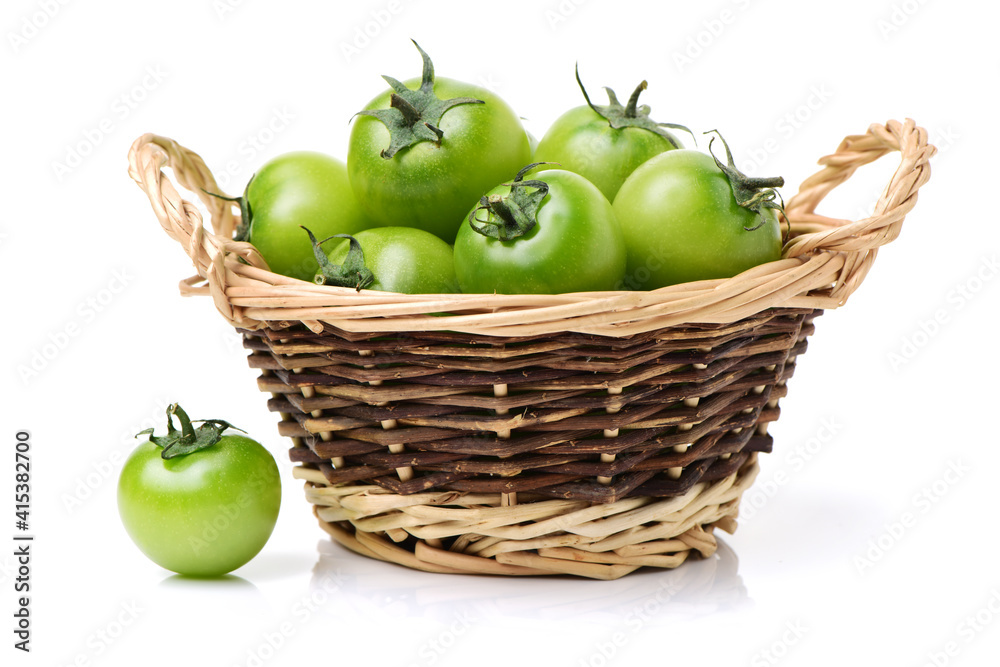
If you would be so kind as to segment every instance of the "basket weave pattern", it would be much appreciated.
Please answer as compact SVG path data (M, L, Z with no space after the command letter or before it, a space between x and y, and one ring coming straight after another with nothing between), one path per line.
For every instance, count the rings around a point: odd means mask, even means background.
M765 424L777 418L777 402L793 369L785 360L803 352L813 311L772 310L732 326L690 327L661 336L654 332L626 338L604 338L575 334L537 339L498 339L469 344L466 336L431 332L403 337L370 335L361 340L302 332L246 333L251 365L273 372L260 380L261 389L280 397L270 400L270 409L291 416L279 426L283 435L302 438L309 446L291 451L293 460L319 467L329 484L366 483L405 495L430 490L494 493L530 492L551 497L609 502L636 495L669 497L682 494L700 481L714 481L735 473L753 451L771 451ZM696 336L699 349L689 347Z
M252 245L229 240L238 215L230 203L202 195L217 234L205 230L198 207L182 198L162 171L168 165L181 185L194 192L219 190L200 157L165 138L144 134L130 152L130 173L147 194L165 231L184 245L199 274L181 283L184 294L210 294L223 316L243 332L251 366L262 371L258 387L270 395L269 408L281 414L280 432L294 440L290 454L323 529L358 553L430 571L506 574L564 573L613 579L643 566L674 567L694 552L706 556L715 550L714 528L733 530L740 497L757 473L757 453L772 450L766 425L778 418L778 405L819 312L841 305L863 280L880 246L894 238L929 174L926 132L911 122L892 122L847 139L787 205L792 232L781 259L729 279L697 282L653 291L555 295L401 295L319 286L270 273ZM815 214L817 203L858 167L893 150L901 151L901 164L870 218L851 223Z

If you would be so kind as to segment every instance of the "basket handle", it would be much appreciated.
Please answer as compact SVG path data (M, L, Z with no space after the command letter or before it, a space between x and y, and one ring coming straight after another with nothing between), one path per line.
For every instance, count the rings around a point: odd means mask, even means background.
M219 310L233 322L237 318L222 289L225 270L224 262L227 254L234 253L255 267L266 268L266 263L254 247L248 243L232 241L231 237L239 218L233 203L208 194L223 194L210 170L199 155L168 138L148 133L136 139L129 151L129 174L146 194L161 225L168 235L182 245L194 264L198 275L181 281L179 286L182 294L211 294ZM183 198L162 170L170 166L179 185L197 194L211 216L212 231L205 229L199 208ZM206 280L208 285L198 285Z
M819 251L842 252L846 254L844 266L828 295L840 304L859 286L873 263L879 247L898 237L905 215L916 205L918 189L930 178L929 160L936 152L935 147L929 144L926 130L916 126L911 118L902 123L891 119L884 125L872 124L866 134L846 136L834 153L818 160L823 169L802 182L798 192L785 207L792 229L792 237L785 245L783 257L795 257ZM814 213L816 208L829 192L852 176L857 168L874 161L892 151L900 151L900 164L878 201L871 216L857 221L831 218Z

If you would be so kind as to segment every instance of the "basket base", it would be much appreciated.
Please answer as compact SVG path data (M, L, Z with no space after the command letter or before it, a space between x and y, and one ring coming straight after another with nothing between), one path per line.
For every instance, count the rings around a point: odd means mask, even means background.
M393 494L377 486L327 486L318 471L297 467L295 475L306 480L306 494L323 529L338 543L362 555L429 572L520 576L565 574L598 579L616 579L642 567L675 568L693 555L708 557L716 551L715 527L730 533L735 531L739 500L759 472L755 454L737 472L716 482L698 484L683 495L667 499L640 496L606 504L526 496L520 504L504 506L500 494L478 494L442 492L408 495Z

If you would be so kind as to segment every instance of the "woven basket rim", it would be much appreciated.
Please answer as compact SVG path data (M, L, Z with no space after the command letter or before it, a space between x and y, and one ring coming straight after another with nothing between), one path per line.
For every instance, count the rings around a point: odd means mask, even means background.
M835 152L820 159L821 170L805 180L786 206L791 232L779 260L760 265L731 278L686 283L650 291L621 291L544 295L422 294L410 295L322 286L272 273L252 244L230 240L240 216L232 203L207 194L222 191L202 158L171 139L148 133L136 139L129 152L129 174L146 194L163 229L184 247L198 274L179 283L183 295L211 295L219 312L235 327L252 330L263 328L282 329L301 323L318 334L328 325L350 332L452 331L487 336L534 336L566 331L620 337L691 323L731 323L774 307L830 309L842 306L864 279L880 247L898 237L903 220L916 203L918 190L930 177L929 160L937 150L927 142L927 132L909 119L871 125L865 134L846 136ZM823 198L862 166L892 151L900 151L900 163L870 217L855 221L831 218L814 213ZM183 198L164 171L168 166L181 187L197 195L210 214L212 232L205 227L200 207ZM426 313L446 313L447 318Z

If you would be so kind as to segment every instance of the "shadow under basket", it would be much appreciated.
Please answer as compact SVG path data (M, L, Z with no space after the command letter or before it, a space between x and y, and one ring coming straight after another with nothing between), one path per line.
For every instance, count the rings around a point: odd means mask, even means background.
M708 556L716 551L715 529L734 531L740 498L758 474L757 454L773 449L767 425L779 417L779 403L822 310L841 306L864 278L880 246L894 238L929 174L926 132L912 122L890 122L844 140L837 152L819 161L825 168L805 181L786 207L791 231L781 259L731 278L693 283L653 291L552 295L402 295L319 286L271 273L253 246L230 240L239 214L230 203L203 194L220 190L200 157L170 140L149 134L137 139L130 154L130 174L146 192L165 231L184 245L199 274L180 283L183 294L210 294L221 314L241 332L270 410L281 414L279 432L294 442L289 454L321 526L334 540L363 555L433 572L515 575L567 574L611 580L643 567L673 568L692 555ZM901 163L870 218L853 222L816 215L815 206L858 167L892 151L901 152ZM182 199L162 171L165 167L210 210L214 233L204 228L198 207Z

